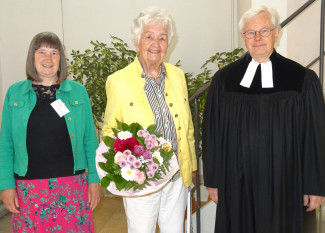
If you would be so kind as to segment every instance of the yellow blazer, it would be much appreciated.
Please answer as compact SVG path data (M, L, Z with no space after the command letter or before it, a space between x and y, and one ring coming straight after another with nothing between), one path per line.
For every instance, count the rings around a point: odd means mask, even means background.
M116 127L116 123L115 118L128 124L137 122L145 127L155 123L155 119L144 89L145 81L141 76L143 70L137 58L136 57L135 61L123 69L114 73L107 78L106 85L107 103L104 120L103 131L103 136L107 136L113 133L111 129ZM165 89L165 100L173 118L177 134L178 146L178 158L182 180L185 187L188 187L192 182L192 171L196 171L197 167L194 143L194 131L190 108L189 106L187 88L184 74L182 70L165 62L164 65L166 70Z

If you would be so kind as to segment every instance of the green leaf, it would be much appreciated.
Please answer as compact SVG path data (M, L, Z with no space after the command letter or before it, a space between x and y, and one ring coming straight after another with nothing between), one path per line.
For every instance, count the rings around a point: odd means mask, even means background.
M112 180L113 179L110 179L107 175L101 179L101 184L102 188L106 189L109 185Z
M127 131L129 126L125 123L122 123L122 129L123 131Z
M117 129L122 130L122 122L121 122L117 119L115 119L117 124Z
M114 128L112 128L112 130L114 134L115 137L119 136L118 135L118 130Z
M134 187L136 187L136 183L134 182L128 182L130 183L126 183L124 187L125 190L129 190Z
M108 152L104 153L102 153L102 156L107 159L111 158L110 157L110 153Z
M144 146L145 145L144 140L145 142L145 138L141 137L136 137L136 138L140 145Z
M107 167L106 163L102 162L99 162L98 164L101 169L106 172L109 172L110 170L108 166Z
M103 140L106 146L110 148L113 148L113 144L115 140L116 139L114 139L109 136L103 136L102 140Z
M124 180L122 176L118 175L114 175L113 178L113 180L116 186L116 188L120 191L123 189L127 182L128 181Z
M143 129L143 127L138 123L134 123L130 124L127 130L131 133L132 133L133 136L137 136L137 133L138 131Z
M155 131L157 127L157 125L155 124L151 124L153 125L148 126L147 131L151 134L153 134Z

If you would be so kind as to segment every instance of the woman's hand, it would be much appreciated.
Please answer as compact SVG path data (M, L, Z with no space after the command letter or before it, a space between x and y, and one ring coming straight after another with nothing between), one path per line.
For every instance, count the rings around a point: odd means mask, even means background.
M192 171L192 181L195 186L196 182L197 171Z
M11 212L17 214L21 213L20 212L18 209L19 207L19 203L17 194L16 189L5 189L7 190L2 190L2 200L6 208Z
M304 196L304 206L305 206L309 207L305 210L307 211L311 211L316 209L319 208L322 203L324 199L325 198L321 196L305 195Z
M102 193L101 187L99 183L90 183L88 186L88 202L90 202L90 207L92 211L95 209L99 202L101 197L101 193Z
M218 204L218 189L216 188L211 188L207 187L207 189L209 193L211 199L217 204Z

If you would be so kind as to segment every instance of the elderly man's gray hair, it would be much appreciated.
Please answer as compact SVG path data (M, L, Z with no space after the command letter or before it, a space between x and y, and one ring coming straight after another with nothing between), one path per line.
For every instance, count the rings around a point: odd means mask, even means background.
M156 24L162 24L162 25L167 27L168 31L168 45L172 39L173 35L173 21L171 17L166 10L158 7L147 7L139 13L137 17L134 19L134 23L131 29L132 34L132 38L135 44L137 44L138 43L143 32L143 30L146 25L151 23Z
M274 8L268 7L262 5L262 6L255 7L250 9L244 13L240 20L238 25L239 27L239 31L242 33L244 33L245 26L246 22L253 18L259 14L263 12L265 12L269 13L271 17L271 21L275 29L276 28L279 26L279 20L280 18L278 13Z

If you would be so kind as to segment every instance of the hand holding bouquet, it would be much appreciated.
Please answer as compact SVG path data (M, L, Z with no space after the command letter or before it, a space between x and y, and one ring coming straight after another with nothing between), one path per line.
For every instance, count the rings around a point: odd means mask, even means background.
M117 120L117 128L112 129L114 135L103 137L103 141L106 146L102 144L97 152L96 163L98 164L97 168L101 181L102 188L106 188L113 193L119 195L143 195L157 190L170 180L179 168L171 143L162 138L160 133L156 131L156 125L150 125L146 130L139 123L133 123L128 125Z

